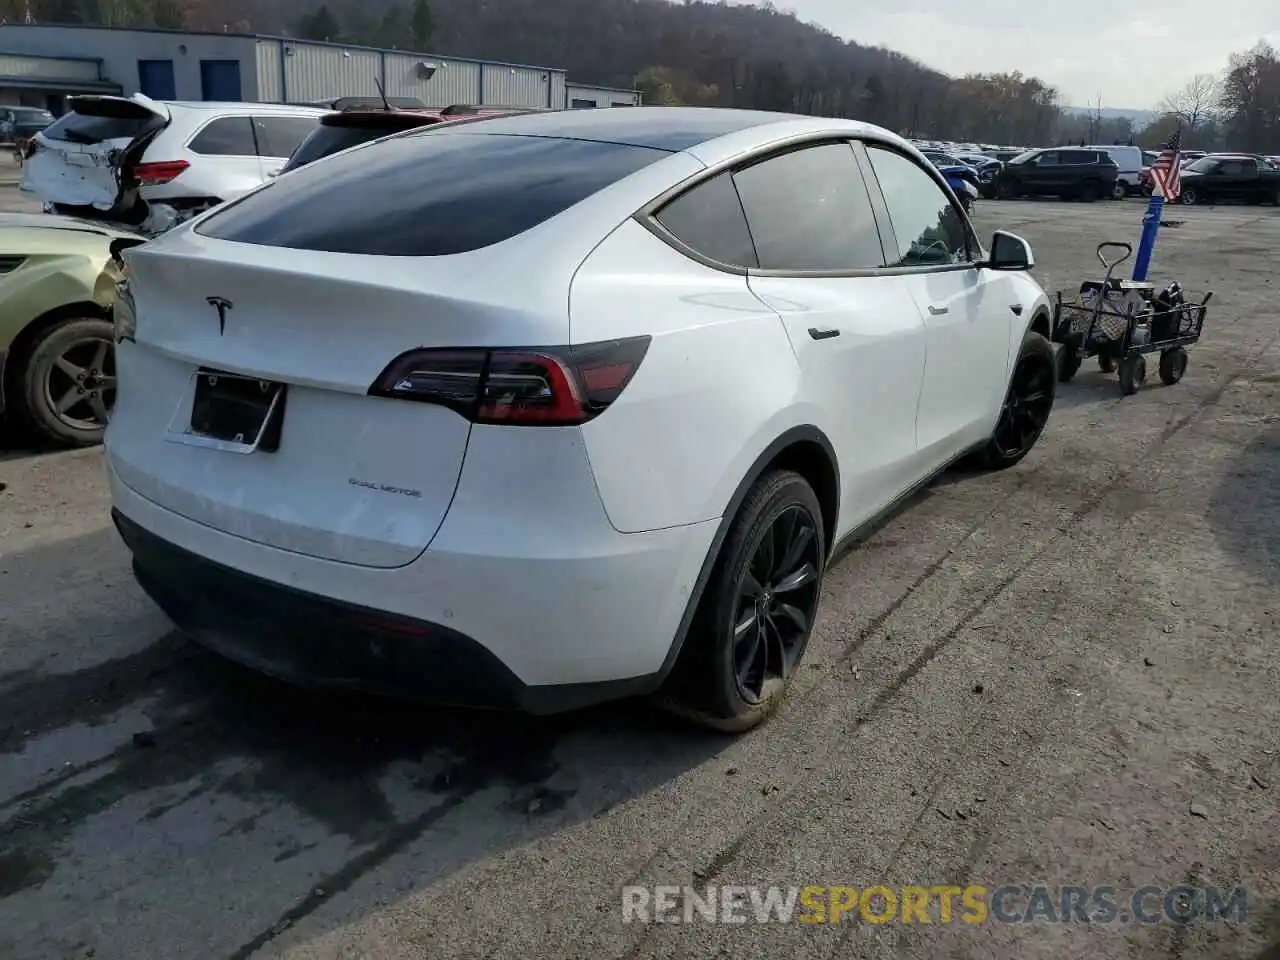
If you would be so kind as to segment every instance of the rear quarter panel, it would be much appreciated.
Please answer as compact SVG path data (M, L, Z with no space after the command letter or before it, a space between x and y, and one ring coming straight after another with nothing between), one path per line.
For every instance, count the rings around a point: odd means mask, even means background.
M797 360L779 317L752 294L744 277L718 271L686 258L632 219L612 233L580 267L570 292L571 329L576 343L648 334L653 338L637 374L611 408L582 428L588 455L609 520L619 532L631 533L691 524L720 517L749 468L773 441L792 427L811 424L823 429L823 410L802 396Z

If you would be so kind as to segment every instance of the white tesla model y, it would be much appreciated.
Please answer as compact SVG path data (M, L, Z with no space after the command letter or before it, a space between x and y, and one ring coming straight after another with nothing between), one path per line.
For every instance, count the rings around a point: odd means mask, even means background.
M829 556L941 470L967 455L994 469L1018 463L1040 436L1055 397L1048 300L1028 272L1032 252L1020 238L999 232L985 250L937 171L903 139L861 122L689 107L525 114L397 135L301 169L126 254L128 276L117 313L119 396L106 438L115 518L144 589L196 641L263 671L309 683L367 688L450 703L546 712L647 692L719 729L744 730L769 715L805 652Z

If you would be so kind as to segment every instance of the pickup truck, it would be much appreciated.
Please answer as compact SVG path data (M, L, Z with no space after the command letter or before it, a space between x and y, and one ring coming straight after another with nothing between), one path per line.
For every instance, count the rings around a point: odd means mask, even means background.
M1180 198L1183 203L1191 204L1232 200L1255 203L1267 202L1280 205L1280 169L1263 158L1250 155L1224 154L1209 154L1189 164L1182 169Z

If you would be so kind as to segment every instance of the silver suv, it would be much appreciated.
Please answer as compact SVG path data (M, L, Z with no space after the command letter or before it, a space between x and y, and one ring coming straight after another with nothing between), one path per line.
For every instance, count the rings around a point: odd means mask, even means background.
M161 102L139 95L131 97L93 96L69 98L69 112L31 139L25 159L21 189L43 200L47 211L117 220L152 234L258 187L281 169L292 152L315 128L326 111L310 107L254 103Z

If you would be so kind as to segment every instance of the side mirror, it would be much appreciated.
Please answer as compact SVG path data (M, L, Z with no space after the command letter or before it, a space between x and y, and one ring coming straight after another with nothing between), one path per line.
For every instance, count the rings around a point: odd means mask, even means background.
M1002 231L995 231L988 257L983 266L992 270L1009 271L1026 271L1035 266L1034 257L1029 243L1019 236Z

